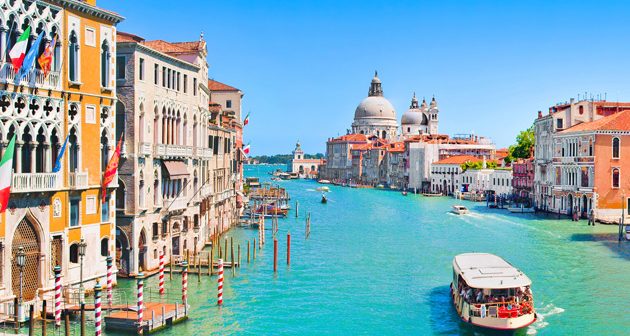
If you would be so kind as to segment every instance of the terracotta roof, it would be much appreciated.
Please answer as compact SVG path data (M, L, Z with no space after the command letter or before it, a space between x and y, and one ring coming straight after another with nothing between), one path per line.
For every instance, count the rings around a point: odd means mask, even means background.
M630 110L626 110L608 116L592 122L587 122L578 124L558 133L563 134L575 132L591 131L602 130L609 130L630 131Z
M433 165L440 164L462 164L466 162L480 162L483 160L476 157L468 155L455 155L457 156L453 156L434 162L433 161Z
M117 31L116 38L116 42L130 42L143 43L145 40L141 37L130 33L119 31Z
M335 138L328 140L331 142L338 142L351 141L358 142L362 141L363 142L367 142L367 138L366 135L362 134L349 134Z
M208 81L208 89L211 91L241 91L238 89L223 83L210 79Z
M351 146L351 150L369 150L372 148L372 144L366 143L364 144L354 144Z
M189 51L175 44L162 40L154 40L152 41L145 41L144 43L146 46L161 52L166 53L180 53Z
M190 51L199 51L204 49L205 42L201 41L192 41L188 42L172 42L172 44L176 45L181 48Z
M389 144L389 145L387 149L388 152L403 152L405 151L405 147L404 142L396 142Z

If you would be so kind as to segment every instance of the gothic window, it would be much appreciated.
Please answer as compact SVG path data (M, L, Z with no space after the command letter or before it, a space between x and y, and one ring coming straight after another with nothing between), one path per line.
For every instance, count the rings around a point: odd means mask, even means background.
M79 49L78 38L76 33L74 30L70 32L69 45L68 66L69 80L73 82L78 82L79 78Z
M593 156L593 143L592 139L590 140L589 141L589 147L588 152L589 150L589 156Z
M75 128L72 128L70 132L69 141L69 172L75 172L79 167L79 149L78 145L79 143L76 130Z
M158 85L159 81L159 66L158 64L154 64L154 84L157 85Z
M29 127L26 127L22 136L23 145L22 146L22 159L21 163L22 173L35 173L31 169L32 154L33 140Z
M101 222L108 222L109 220L109 214L110 194L107 194L106 199L105 197L105 202L102 202L101 207Z
M138 69L139 76L139 80L144 80L145 66L145 61L143 58L139 58L139 71Z
M101 143L101 168L103 172L106 170L106 167L108 163L109 157L109 144L107 136L107 130L103 130L101 136L100 145Z
M620 139L616 137L612 139L612 155L613 159L619 159L620 157Z
M119 211L124 211L125 209L125 190L126 188L123 182L119 179L118 182L118 186L116 189L116 210Z
M78 249L79 251L78 244L76 243L72 244L71 244L69 248L69 258L71 263L79 263L79 256Z
M101 248L100 252L101 256L106 257L109 255L109 239L106 237L101 240Z
M612 187L615 188L619 188L620 186L620 172L619 168L613 168L612 171Z
M158 222L153 222L152 227L152 235L154 239L157 239L159 235L159 227Z
M144 180L140 180L139 185L139 207L141 208L145 208L145 184Z
M117 56L116 59L116 79L119 80L124 80L126 77L126 57L122 56ZM140 75L144 76L143 75L143 67L141 67L140 70Z
M109 87L110 59L111 55L110 54L110 49L108 41L104 39L101 46L101 59L100 63L101 69L101 87Z
M74 198L70 200L70 227L75 227L79 225L79 221L80 215L79 210L80 212L80 198Z

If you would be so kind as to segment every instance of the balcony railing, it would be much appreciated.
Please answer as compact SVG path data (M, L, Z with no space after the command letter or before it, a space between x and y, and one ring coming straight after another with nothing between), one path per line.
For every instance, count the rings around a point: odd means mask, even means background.
M11 192L16 193L51 191L59 190L62 186L61 173L13 173L12 180Z
M182 196L169 200L164 200L165 204L169 204L166 206L170 212L171 211L186 209L188 201L187 201L186 197L180 197Z
M177 156L181 157L185 156L192 157L193 153L192 147L188 146L174 145L170 145L158 144L154 146L154 156Z
M39 87L44 88L58 88L60 83L60 73L57 71L51 71L46 78L40 69L33 69L24 76L19 83L15 83L15 76L17 75L11 63L3 62L0 65L0 82L13 84Z
M80 189L87 189L88 185L88 173L86 172L74 172L69 174L69 187L73 189L79 190Z
M146 156L151 155L152 149L151 144L146 142L143 142L139 144L139 153L140 155L144 155Z
M208 148L202 148L196 147L195 150L195 156L199 157L208 158L212 157L212 149Z

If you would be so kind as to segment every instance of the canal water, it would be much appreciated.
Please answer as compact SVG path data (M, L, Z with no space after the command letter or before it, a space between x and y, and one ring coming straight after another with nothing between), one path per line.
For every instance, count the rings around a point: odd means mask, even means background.
M267 230L267 243L254 262L242 265L235 277L226 269L223 308L216 305L216 277L203 277L199 284L195 275L190 276L189 295L192 312L189 321L159 334L164 335L423 335L484 335L485 331L464 325L455 313L449 298L452 259L456 254L473 251L499 254L526 273L532 280L539 320L521 334L556 335L627 335L630 322L630 243L617 243L617 227L600 225L589 227L585 223L528 214L510 214L503 210L486 209L485 204L458 201L448 198L428 198L416 195L402 196L399 192L331 187L328 204L320 204L321 194L314 189L319 185L311 180L273 182L289 190L293 206L297 200L300 205L299 219L291 210L288 218L279 220L279 271L273 274L271 232ZM244 245L258 235L256 230L234 229L227 235ZM247 166L246 174L268 182L273 166ZM455 203L463 203L473 211L471 215L459 216L448 213ZM286 266L286 231L292 234L292 258L290 267ZM311 236L307 241L304 236L306 213L312 213ZM180 289L180 277L174 275L172 282L166 281L171 291ZM120 288L132 288L135 282L122 280ZM146 283L148 288L158 287L154 276Z

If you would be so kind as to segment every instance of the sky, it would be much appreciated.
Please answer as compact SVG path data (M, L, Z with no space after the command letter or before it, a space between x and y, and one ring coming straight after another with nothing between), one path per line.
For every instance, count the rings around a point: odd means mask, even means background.
M580 96L606 97L610 101L630 101L630 26L627 22L630 5L629 1L452 1L374 1L310 0L226 1L98 0L96 5L123 15L126 19L118 25L119 30L139 35L148 40L187 41L197 40L203 31L208 47L209 77L243 90L243 115L251 111L250 122L244 129L244 142L251 142L251 155L290 153L298 139L307 153L324 152L327 138L345 134L352 122L355 108L367 94L374 71L378 70L385 96L395 107L398 120L408 108L413 93L428 100L435 95L440 109L439 131L446 134L471 133L491 138L499 148L513 143L518 132L531 126L539 110L546 112L550 106Z

